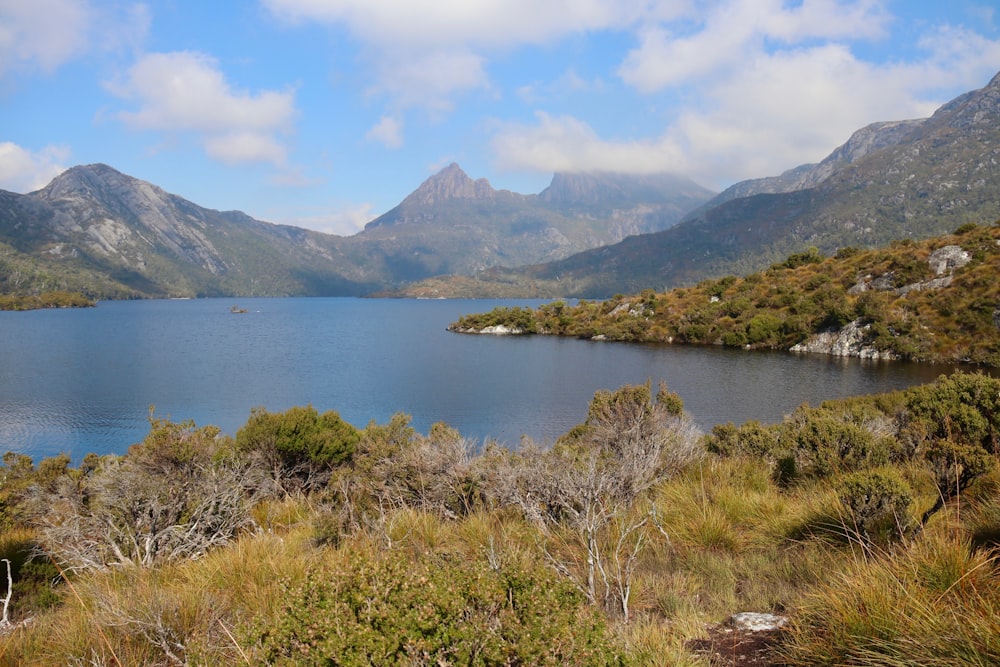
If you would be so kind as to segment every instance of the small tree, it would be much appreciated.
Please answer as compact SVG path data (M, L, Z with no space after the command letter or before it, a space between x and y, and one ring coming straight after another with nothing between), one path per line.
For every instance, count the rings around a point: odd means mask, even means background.
M575 579L592 604L609 605L613 601L627 621L633 568L656 517L632 511L635 500L655 483L701 456L700 432L683 412L681 400L661 387L654 403L649 384L597 392L590 406L586 422L573 430L546 452L529 446L507 459L505 470L494 482L494 494L515 505L553 537L567 530L570 538L583 552L582 567L574 563L573 557L547 551L554 568Z
M839 498L857 535L865 542L874 542L881 538L895 540L905 535L911 527L910 510L912 503L912 492L910 487L898 472L893 469L875 469L849 474L841 481Z

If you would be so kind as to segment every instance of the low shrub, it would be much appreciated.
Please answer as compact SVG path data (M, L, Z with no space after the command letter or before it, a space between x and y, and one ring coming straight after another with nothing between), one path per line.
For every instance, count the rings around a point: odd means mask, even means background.
M839 499L847 514L848 529L853 531L865 542L895 541L907 534L911 526L910 511L913 500L911 488L895 469L884 468L857 472L846 476L840 483Z
M626 665L624 650L614 642L601 615L587 606L585 598L576 588L543 568L491 567L485 562L425 556L414 561L403 552L390 551L379 554L360 556L342 570L316 569L301 584L288 587L284 603L275 617L259 618L248 634L250 644L260 646L257 659L276 665L513 665Z

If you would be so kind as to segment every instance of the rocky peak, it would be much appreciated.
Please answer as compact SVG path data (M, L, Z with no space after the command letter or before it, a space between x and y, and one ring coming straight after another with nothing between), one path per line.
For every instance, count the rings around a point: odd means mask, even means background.
M472 180L456 163L452 163L426 180L401 203L405 205L430 205L451 199L491 199L495 197L496 193L486 178Z
M124 174L107 165L98 163L70 168L58 176L36 194L43 199L52 202L73 200L83 198L106 205L113 209L120 209L123 199L128 206L143 202L146 206L161 205L169 198L168 194L160 188L149 183Z
M898 121L876 122L856 131L845 143L836 149L820 163L819 167L830 165L831 173L834 168L854 162L877 150L900 143L912 130L924 123L926 119L911 119Z
M929 128L936 128L942 125L953 128L962 129L976 128L978 130L991 131L997 125L997 118L1000 113L1000 72L991 79L987 85L980 89L963 94L937 110L930 120Z

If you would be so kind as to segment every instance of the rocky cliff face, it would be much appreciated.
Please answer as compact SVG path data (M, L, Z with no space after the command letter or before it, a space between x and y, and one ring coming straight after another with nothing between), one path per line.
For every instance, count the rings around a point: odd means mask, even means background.
M143 271L146 267L146 257L162 248L216 275L227 271L226 261L204 232L209 223L206 209L199 209L151 184L125 175L105 165L99 164L72 168L56 178L47 186L34 194L40 202L48 204L54 213L52 234L54 238L61 232L77 239L83 252L116 258L132 269Z
M873 123L855 132L849 139L819 163L802 165L787 171L778 176L742 181L726 189L702 208L704 210L734 199L761 194L771 194L788 193L813 187L819 184L843 167L856 162L878 150L896 145L925 123L927 119L915 119Z

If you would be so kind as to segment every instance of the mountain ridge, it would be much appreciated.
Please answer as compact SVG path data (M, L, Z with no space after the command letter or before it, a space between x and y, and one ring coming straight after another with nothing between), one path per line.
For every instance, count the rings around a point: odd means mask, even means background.
M93 297L122 296L364 295L442 273L468 273L498 265L516 266L567 256L578 250L617 240L648 225L673 224L689 208L713 195L693 184L674 201L669 194L656 193L656 202L616 202L624 208L594 217L567 212L534 196L493 189L486 179L472 180L455 162L427 179L396 207L354 236L342 237L257 220L242 212L210 210L99 162L70 168L41 189L24 195L0 191L0 241L10 248L0 262L0 292L25 288L25 274L43 282L46 289L75 289Z
M947 233L967 222L987 224L1000 218L1000 73L983 88L960 95L926 119L872 124L857 132L816 166L808 165L786 172L785 180L758 179L744 184L752 194L728 198L725 192L671 228L580 253L567 258L514 271L491 270L475 277L480 296L495 290L509 296L552 293L564 296L597 297L693 284L703 279L757 271L791 254L813 246L829 255L846 246L870 248L896 240L922 238ZM446 280L437 280L431 285L413 285L406 294L447 296L453 293ZM762 182L773 190L780 183L785 192L756 192ZM819 166L824 164L836 167L826 176ZM462 281L461 294L468 295L468 281ZM793 180L810 186L795 188Z

